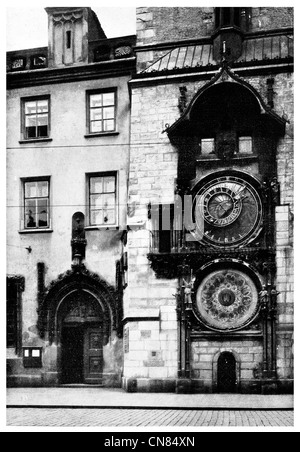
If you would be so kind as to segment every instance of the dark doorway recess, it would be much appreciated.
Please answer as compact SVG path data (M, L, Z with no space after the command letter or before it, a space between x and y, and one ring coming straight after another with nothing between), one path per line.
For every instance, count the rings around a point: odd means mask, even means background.
M81 327L64 327L62 333L62 379L64 384L78 384L83 383L83 358L84 354L83 351L84 347L83 346L84 341L83 328Z
M218 362L218 393L236 393L237 389L236 359L233 354L229 352L225 352L220 355Z
M103 343L101 326L93 325L81 325L77 326L64 326L62 333L62 384L102 384L103 360Z

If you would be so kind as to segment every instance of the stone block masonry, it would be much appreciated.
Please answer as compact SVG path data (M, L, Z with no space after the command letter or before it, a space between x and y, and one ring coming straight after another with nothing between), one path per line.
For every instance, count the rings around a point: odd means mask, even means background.
M211 36L215 28L214 7L149 7L147 8L137 8L137 31L138 45L154 44L180 40ZM269 30L284 27L293 27L293 19L294 13L293 8L275 7L262 7L256 8L252 7L250 13L249 31L254 31Z
M165 42L203 37L210 35L213 31L214 19L214 8L210 7L206 8L178 7L150 7L148 8L138 8L137 13L137 25L138 45L153 44Z
M147 378L151 379L156 378L171 378L176 379L177 375L177 320L169 321L139 321L135 323L129 324L129 351L125 354L124 361L124 374L125 378ZM175 307L161 307L161 315L166 312L171 313L175 312Z
M262 364L263 356L263 351L262 340L258 339L249 340L240 338L239 340L223 340L211 342L195 339L192 343L192 377L195 386L205 392L211 392L217 385L218 359L223 352L228 352L233 353L237 362L237 382L241 389L246 390L253 384L257 382L257 376Z
M125 355L124 378L137 380L137 388L149 389L150 381L167 380L176 380L179 342L177 336L176 292L178 281L158 279L150 267L147 255L151 250L151 226L148 216L148 204L174 203L174 188L178 174L178 151L164 132L166 124L173 125L180 117L178 103L180 86L186 86L187 106L196 94L212 77L214 73L209 73L206 80L197 76L176 78L165 73L149 82L145 79L131 81L132 98L130 168L128 188L131 226L128 235L129 284L124 297L124 307L125 317L133 317L132 313L137 311L136 320L128 323L130 341L129 350ZM277 368L279 378L286 381L292 378L293 354L292 350L293 338L293 195L293 74L276 72L272 76L274 80L274 112L287 119L286 134L277 144L277 170L280 187L280 203L276 211L276 248L277 272L275 284L279 292L277 320ZM180 40L210 37L214 31L214 8L166 8L145 7L137 9L137 68L139 73L169 51L167 43L173 41L173 49ZM238 381L242 391L252 391L260 383L263 360L263 338L248 339L241 334L235 339L193 340L191 347L191 361L192 377L199 392L212 391L216 382L218 356L223 352L233 352L237 362ZM250 8L249 33L293 26L293 8ZM259 93L264 101L268 103L268 73L251 72L241 76ZM249 165L240 170L260 178L259 165ZM199 178L214 171L213 167L205 168L200 165L197 171ZM155 319L147 320L147 311L157 309L159 313ZM234 68L234 73L239 74L240 68ZM234 169L230 163L224 169Z

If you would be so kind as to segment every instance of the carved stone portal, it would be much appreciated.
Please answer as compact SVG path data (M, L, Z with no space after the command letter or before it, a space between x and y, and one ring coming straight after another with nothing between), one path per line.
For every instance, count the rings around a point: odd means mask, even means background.
M220 331L236 330L241 328L250 323L257 313L259 305L259 299L257 290L255 285L247 275L237 270L229 269L217 271L206 277L198 289L196 297L197 306L201 319L209 328Z

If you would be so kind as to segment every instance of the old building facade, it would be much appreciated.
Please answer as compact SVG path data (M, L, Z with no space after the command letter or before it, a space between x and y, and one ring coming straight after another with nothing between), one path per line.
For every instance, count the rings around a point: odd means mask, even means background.
M123 371L122 314L122 283L120 279L120 263L123 253L122 232L126 226L126 191L129 167L129 98L128 83L136 66L133 51L135 36L107 39L94 12L89 8L47 8L49 24L49 47L8 53L7 162L8 212L7 216L8 328L8 380L10 385L51 385L77 383L92 383L107 386L120 386Z
M129 199L130 211L128 241L129 285L125 295L125 314L131 319L125 326L130 343L124 357L125 386L130 390L176 390L180 392L262 392L291 391L293 376L293 253L292 244L293 194L292 188L293 166L293 107L292 44L293 10L289 8L139 8L137 15L137 73L130 83L132 100Z
M7 305L8 327L8 384L16 385L96 384L100 386L121 387L128 391L227 392L271 393L293 391L293 8L137 8L137 36L108 40L91 8L46 8L49 18L49 47L8 53L7 163L8 208L7 221L8 276Z

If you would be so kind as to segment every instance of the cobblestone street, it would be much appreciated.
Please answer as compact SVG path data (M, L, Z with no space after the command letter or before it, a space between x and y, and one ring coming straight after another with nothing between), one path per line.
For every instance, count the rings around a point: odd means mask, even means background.
M293 427L294 415L292 411L260 411L196 410L175 410L137 409L133 410L127 409L78 409L46 408L42 409L34 408L12 408L7 410L7 426L22 427L125 427L129 426L142 427L158 426L179 427Z

